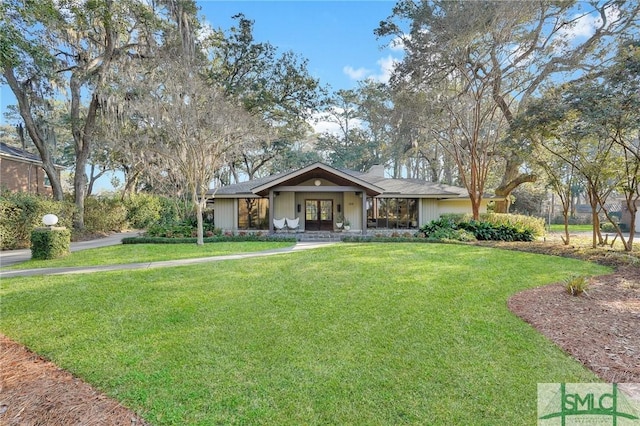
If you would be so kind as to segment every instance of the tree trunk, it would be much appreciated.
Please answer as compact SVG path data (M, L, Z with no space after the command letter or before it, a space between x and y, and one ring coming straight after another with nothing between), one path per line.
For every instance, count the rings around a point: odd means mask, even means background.
M80 101L82 81L80 76L72 75L70 80L71 106L70 110L72 133L74 140L74 148L76 159L74 178L74 199L76 207L76 214L74 218L74 228L78 230L84 229L84 200L87 194L87 179L85 170L90 153L90 149L92 134L94 130L97 113L98 103L98 98L95 93L93 94L84 123L80 117Z
M565 207L563 210L564 230L565 235L562 239L564 244L568 246L570 243L569 222L569 213L567 208Z
M28 96L16 78L12 68L5 68L3 74L7 82L17 99L20 114L25 123L25 126L40 155L43 167L51 183L53 198L58 201L62 201L64 197L60 178L51 154L49 147L38 126L35 122L31 113L31 107Z
M197 245L202 246L204 245L203 219L203 214L204 206L206 203L206 198L202 196L202 201L197 199L198 197L194 195L195 206L196 204L197 228Z
M534 182L537 180L537 176L533 174L523 174L518 171L522 162L514 157L510 157L507 162L505 173L501 185L495 189L495 195L499 197L504 197L504 200L496 201L495 206L495 213L508 213L510 206L510 195L520 185L527 182Z

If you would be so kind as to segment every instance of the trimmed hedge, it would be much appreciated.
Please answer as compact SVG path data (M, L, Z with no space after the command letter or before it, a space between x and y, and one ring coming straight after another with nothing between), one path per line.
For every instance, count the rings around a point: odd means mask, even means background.
M31 236L31 245L32 259L42 260L53 259L65 256L70 253L70 242L71 232L66 228L37 228L32 231Z
M66 201L62 202L56 201L49 197L25 193L14 193L5 191L0 194L0 249L7 250L30 247L31 234L34 229L43 226L42 217L46 214L55 214L60 219L57 226L71 228L74 214L76 210L74 203Z
M245 234L247 235L221 235L209 237L206 237L202 240L206 243L226 242L267 241L272 241L295 242L298 240L294 237L285 237L265 235ZM177 244L190 243L194 244L197 242L197 238L191 237L173 238L161 237L153 237L144 236L140 237L131 237L122 239L122 244Z

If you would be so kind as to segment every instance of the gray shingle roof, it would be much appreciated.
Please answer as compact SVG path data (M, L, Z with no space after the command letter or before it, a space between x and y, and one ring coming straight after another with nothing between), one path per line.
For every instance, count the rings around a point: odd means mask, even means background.
M40 159L39 155L28 152L19 148L13 147L6 144L0 142L0 154L5 156L28 161L33 162L41 163L41 159Z
M381 188L385 191L379 197L407 197L440 198L468 198L468 194L465 188L458 187L415 179L398 179L386 178L368 173L363 173L350 170L340 169L339 171ZM256 188L277 180L283 176L292 172L286 172L222 187L208 192L215 196L219 196L226 197L245 194L248 196L253 195L252 189Z

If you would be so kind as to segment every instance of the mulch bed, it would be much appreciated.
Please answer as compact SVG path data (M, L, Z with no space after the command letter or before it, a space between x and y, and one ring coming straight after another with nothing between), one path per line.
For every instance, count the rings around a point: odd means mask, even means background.
M9 426L62 425L99 425L138 426L149 425L139 417L118 403L67 372L0 334L0 424Z
M586 296L570 296L560 283L527 290L514 295L508 301L509 309L531 325L573 357L581 362L606 382L634 383L623 388L631 397L640 401L640 265L638 257L605 250L592 250L553 243L483 243L495 247L579 258L615 267L616 273L592 278ZM116 425L135 426L148 425L140 417L77 378L0 334L0 425Z

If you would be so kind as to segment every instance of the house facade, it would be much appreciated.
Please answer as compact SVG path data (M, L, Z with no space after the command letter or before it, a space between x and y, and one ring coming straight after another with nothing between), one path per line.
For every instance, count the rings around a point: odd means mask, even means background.
M384 177L382 166L376 166L365 173L337 169L322 163L315 163L302 169L210 190L207 194L208 201L213 204L215 226L226 231L259 230L274 232L274 220L289 219L298 219L298 232L335 231L338 223L349 224L350 232L365 233L378 229L412 231L446 213L471 213L471 203L466 189L414 179L392 179ZM483 199L480 212L485 212L490 199Z
M52 195L52 188L39 156L31 153L24 150L0 143L0 188L15 192L26 192L34 194L47 195Z

